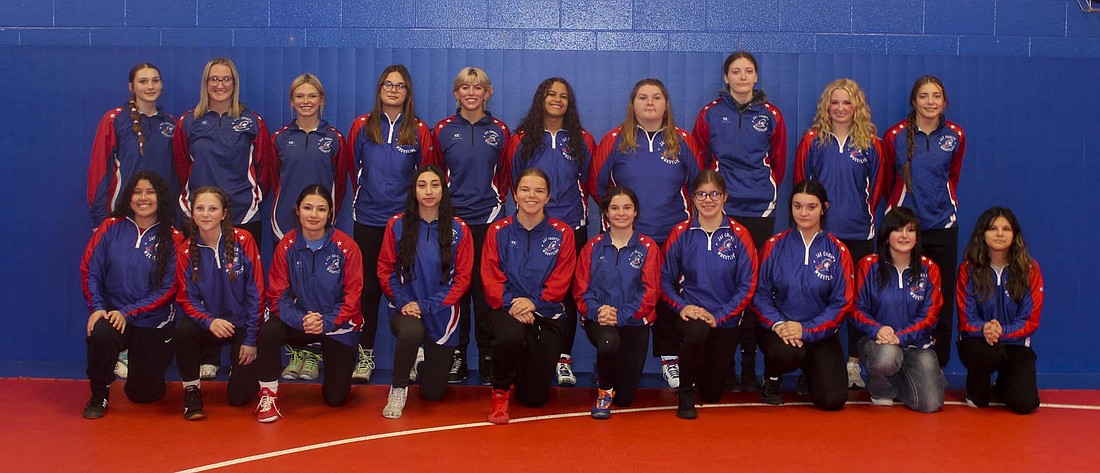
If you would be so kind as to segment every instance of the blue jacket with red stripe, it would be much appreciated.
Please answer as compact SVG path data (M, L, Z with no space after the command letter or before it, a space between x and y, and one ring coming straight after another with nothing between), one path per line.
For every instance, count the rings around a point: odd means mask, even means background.
M752 304L762 322L771 328L781 322L796 321L803 326L802 341L813 342L836 334L841 322L853 306L855 290L854 273L850 252L834 235L819 231L808 245L804 243L800 230L790 229L771 237L762 249L758 286Z
M459 113L438 122L434 128L434 135L440 147L444 169L447 175L453 205L458 216L471 224L485 224L494 222L504 216L504 202L507 190L499 171L505 146L511 135L506 124L486 113L485 117L472 124Z
M993 269L990 293L984 301L978 296L973 280L973 269L969 262L965 262L960 266L957 279L956 296L959 318L958 332L960 339L967 337L983 338L982 328L988 321L997 320L1003 329L998 343L1029 346L1031 336L1039 326L1044 296L1044 286L1041 271L1037 262L1033 259L1028 276L1028 290L1019 301L1008 295L1006 283L1012 278L1018 277L1007 267L998 272Z
M357 344L363 321L360 303L363 284L362 256L358 247L351 237L339 230L330 228L322 240L322 246L315 251L308 248L305 239L299 237L299 229L292 230L278 243L272 260L266 297L268 309L289 326L298 330L303 330L303 319L307 312L319 312L323 318L323 333L350 347Z
M621 126L610 131L601 141L589 172L589 191L597 202L614 186L630 186L638 196L640 213L635 223L637 232L652 236L659 243L663 243L674 226L691 216L691 201L688 188L703 167L703 158L693 138L684 130L677 128L680 152L674 159L664 157L666 138L663 130L658 131L651 140L640 126L635 134L639 145L631 153L624 153L619 149Z
M882 326L888 326L893 329L901 347L929 348L937 342L931 335L938 322L939 312L943 303L940 273L935 263L927 257L921 257L921 274L914 275L911 267L901 271L894 267L890 268L896 277L885 285L879 284L878 273L883 264L876 253L859 260L857 271L857 297L855 307L851 314L851 320L864 335L875 340Z
M333 216L337 214L345 193L351 154L342 134L322 119L316 130L306 133L293 121L273 134L274 151L271 180L274 188L274 197L272 205L271 225L277 239L281 239L285 233L297 227L298 219L295 210L296 200L303 189L312 184L322 184L332 192L334 207L331 212Z
M513 135L507 143L504 158L504 171L507 178L506 186L510 191L521 172L529 168L538 168L547 174L550 180L550 199L545 208L546 212L550 217L563 221L574 229L587 224L588 190L585 185L588 181L589 166L596 147L594 140L587 131L581 130L585 143L578 145L570 144L566 130L560 130L554 134L547 131L540 149L533 153L529 162L521 162L523 131Z
M921 230L943 229L956 227L957 191L966 145L965 135L961 127L954 123L941 118L940 125L929 135L915 128L912 160L908 158L907 120L903 120L888 130L883 137L886 168L893 174L892 190L887 201L887 210L903 205L912 209L918 218ZM910 162L910 172L913 189L908 188L905 183L903 167Z
M489 225L483 250L480 270L488 304L494 309L509 308L515 298L529 298L536 308L536 315L552 319L559 319L564 313L563 299L568 296L568 290L575 271L576 255L573 230L566 223L548 216L529 231L517 222L514 215Z
M446 230L451 236L452 267L445 278L442 273L439 241L440 223L438 219L428 223L417 217L416 257L406 280L397 269L400 242L403 234L404 214L398 214L391 218L386 227L379 258L377 272L382 289L388 300L390 309L395 312L390 317L401 317L400 309L410 302L415 302L419 308L421 319L428 335L436 344L453 347L458 345L460 339L455 336L462 308L459 303L469 287L473 264L473 241L469 228L461 219L454 217Z
M869 149L858 149L851 143L851 136L842 145L835 135L829 134L827 145L818 144L819 130L811 129L804 134L797 148L793 179L796 183L812 177L824 184L829 200L829 231L841 239L852 240L873 240L875 236L874 214L881 196L883 176L881 140L873 136Z
M234 237L233 260L231 264L221 261L224 251L219 247L209 247L197 239L198 269L193 263L189 239L179 246L176 268L177 277L181 288L177 295L177 300L184 313L204 329L209 330L211 323L219 317L234 325L235 330L246 330L242 345L256 347L260 326L264 313L264 276L261 262L255 241L248 231L233 229ZM192 279L197 270L198 282ZM231 272L235 276L235 280L230 277Z
M439 148L428 126L415 117L417 141L413 144L405 145L399 144L399 134L402 121L410 118L399 115L392 122L387 115L381 122L382 143L374 143L364 128L370 115L365 113L354 121L348 139L348 145L352 150L353 173L351 177L354 189L353 221L367 226L384 227L392 216L402 212L415 169L420 166L430 164L440 165Z
M129 108L120 107L107 111L100 121L92 147L88 173L88 188L87 195L93 226L99 226L117 207L122 188L135 173L145 170L154 171L166 181L173 196L179 195L181 189L173 165L173 137L176 127L176 118L159 110L153 117L138 114L144 142L139 148L139 139L134 131Z
M134 221L128 218L111 217L107 219L97 228L85 249L81 264L83 291L88 303L89 313L101 310L118 310L127 319L127 323L144 328L160 328L173 322L175 313L172 304L177 290L175 269L176 259L176 246L182 242L182 234L172 229L173 240L165 274L156 286L150 283L150 274L156 265L157 230L162 223L157 223L142 232Z
M777 199L777 191L783 179L787 152L785 123L782 113L768 101L763 91L755 90L752 101L741 106L725 91L700 111L693 129L693 137L704 154L707 166L721 173L726 180L728 192L728 199L724 209L731 216L766 217L773 215Z
M589 241L583 248L577 261L576 277L573 289L578 309L584 323L598 323L599 308L606 305L616 308L618 326L651 325L656 318L655 308L660 294L661 253L659 245L647 236L634 232L627 244L621 248L615 247L608 233L601 234Z
M697 217L682 222L674 227L664 247L665 256L661 279L662 296L677 314L688 305L696 305L710 312L715 318L719 328L740 326L742 313L749 306L757 287L757 253L750 234L747 229L728 216L724 216L724 221L713 233L708 234L700 225Z

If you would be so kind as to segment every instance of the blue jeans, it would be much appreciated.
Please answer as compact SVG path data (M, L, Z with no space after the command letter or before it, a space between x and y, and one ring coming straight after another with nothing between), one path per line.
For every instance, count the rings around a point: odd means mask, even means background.
M928 413L940 410L944 401L945 380L939 365L935 350L915 347L902 347L895 345L877 344L873 338L861 337L858 348L861 360L868 372L868 380L867 387L873 399L897 399L913 410Z

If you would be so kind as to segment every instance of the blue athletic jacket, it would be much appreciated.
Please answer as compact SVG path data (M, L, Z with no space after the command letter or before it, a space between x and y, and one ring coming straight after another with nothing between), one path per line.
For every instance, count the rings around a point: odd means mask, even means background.
M410 145L402 145L397 142L402 120L409 119L399 114L392 122L387 115L383 117L381 134L383 142L379 144L372 141L363 127L367 122L369 114L361 116L354 121L347 141L353 152L354 173L351 177L354 189L353 208L353 218L356 223L383 228L392 216L402 212L406 196L415 170L418 166L430 164L440 165L438 147L427 125L415 117L417 129L417 142Z
M763 91L755 90L753 99L747 104L741 106L725 91L700 111L693 129L693 136L704 154L707 165L722 174L726 181L729 195L725 208L726 213L733 216L767 217L772 215L777 201L777 190L783 179L787 152L785 123L781 112L768 101Z
M786 321L797 321L803 325L802 341L813 342L836 334L840 323L853 306L855 290L854 273L850 254L845 246L834 236L825 232L818 232L809 245L805 244L799 231L791 228L772 237L766 243L762 251L757 291L753 299L753 306L762 322L769 328Z
M469 286L473 263L473 243L472 236L465 222L455 216L446 230L452 236L450 250L454 256L452 268L445 279L442 274L438 240L441 229L439 219L428 223L417 217L416 258L407 281L397 270L400 242L403 232L404 213L391 218L386 227L377 268L377 273L392 312L391 317L401 317L400 309L410 302L417 302L427 334L437 345L457 347L459 339L456 333L462 308L459 303Z
M149 170L155 172L167 182L174 198L181 191L173 165L173 137L176 127L176 118L159 110L153 117L138 114L145 145L139 146L138 136L134 131L129 107L120 107L108 111L100 120L92 147L88 173L88 186L87 195L93 226L97 227L115 210L123 187L138 171Z
M851 320L864 335L875 340L879 330L884 326L892 327L902 347L929 348L937 342L932 336L943 302L939 269L933 261L922 255L920 274L911 282L914 270L907 268L902 272L893 267L891 273L897 277L884 286L879 284L878 273L882 263L876 253L859 260L857 271L857 297Z
M199 281L194 281L192 276L197 271L193 264L189 239L180 245L175 269L181 290L177 293L177 300L184 313L207 331L214 319L221 318L232 324L236 330L247 330L242 345L256 347L259 329L264 313L264 276L261 262L255 241L248 231L234 229L233 264L221 261L223 252L220 246L216 248L205 245L199 239L196 247L199 254L198 271ZM230 278L231 273L237 277L235 281Z
M657 132L651 141L645 131L639 127L636 133L637 148L629 153L623 153L619 148L621 126L610 131L601 141L589 172L589 191L597 202L614 186L630 186L638 196L640 212L635 224L638 232L652 236L661 245L675 225L691 217L691 203L688 188L703 167L703 158L693 138L685 131L678 128L676 139L680 141L680 155L672 159L663 156L666 141L663 130Z
M652 325L656 317L655 307L659 297L662 255L658 243L646 236L635 231L624 248L616 248L607 232L592 239L584 246L577 261L576 276L573 292L583 323L598 323L599 308L605 304L616 308L618 326Z
M696 305L710 312L715 318L718 328L740 326L742 313L749 306L757 286L757 253L749 231L729 216L724 216L725 221L709 236L701 227L697 217L682 222L674 227L664 247L665 256L661 279L662 295L664 299L677 314L688 305Z
M323 238L322 247L316 251L310 250L296 229L288 232L277 245L269 274L269 284L267 290L267 303L269 310L289 326L299 330L303 330L303 319L306 313L311 311L320 313L323 317L323 333L348 346L357 344L363 321L360 303L363 284L362 256L358 247L351 237L339 230L331 228Z
M274 190L274 197L272 205L271 225L277 239L281 239L286 232L297 227L298 219L295 210L296 200L303 189L312 184L322 184L332 192L334 207L331 214L336 215L343 200L347 182L347 174L350 167L351 154L342 134L322 119L315 131L306 133L293 121L273 134L275 152L271 180Z
M157 223L142 232L132 219L112 217L107 219L97 228L85 249L81 264L83 291L88 303L89 314L99 310L117 310L123 314L129 324L145 328L160 328L172 323L174 319L173 301L177 290L175 269L176 247L182 240L182 235L173 229L173 240L165 274L158 285L150 285L150 274L156 264L156 231L162 223Z
M887 200L887 210L903 205L912 209L918 218L921 230L942 229L956 227L957 190L966 144L965 135L961 127L954 123L941 118L941 123L930 135L914 129L914 148L910 167L913 189L906 187L903 169L908 160L907 120L903 120L888 130L883 137L886 168L890 170L893 176L892 189Z
M434 134L439 145L455 211L460 218L475 225L491 223L503 217L506 188L502 183L499 171L505 146L511 135L507 125L488 114L473 124L457 113L442 120L434 128Z
M573 231L570 226L559 220L547 217L529 231L518 223L515 216L511 216L490 225L483 250L481 264L481 275L489 305L494 309L509 308L514 298L523 297L530 299L535 304L537 316L558 320L565 311L562 301L566 296L575 271L576 255Z
M841 145L835 135L829 135L827 144L822 146L817 141L820 130L811 129L804 134L797 149L793 178L796 183L811 178L820 181L826 189L829 200L829 231L841 239L852 240L872 240L875 236L874 214L882 193L883 170L881 141L876 137L872 137L871 148L858 150L851 142L851 136Z
M504 157L505 175L508 176L507 187L510 192L522 171L533 167L538 168L547 174L550 180L550 199L545 208L547 214L566 223L573 229L587 224L587 214L588 190L584 184L588 182L589 165L596 148L595 142L587 131L581 130L585 143L578 145L571 144L565 130L559 130L555 135L546 130L541 148L533 153L529 162L525 163L521 162L522 141L524 133L520 132L512 136L507 144Z
M980 301L974 286L972 275L973 269L969 262L964 262L959 269L957 281L956 296L959 318L958 332L960 339L967 337L983 337L982 328L985 323L994 320L998 320L1003 330L999 343L1030 346L1030 337L1039 326L1044 296L1044 286L1041 272L1038 263L1033 260L1027 277L1029 290L1018 302L1007 293L1006 282L1012 278L1021 277L1011 273L1010 268L1004 268L999 274L994 270L992 276L993 285L986 300Z

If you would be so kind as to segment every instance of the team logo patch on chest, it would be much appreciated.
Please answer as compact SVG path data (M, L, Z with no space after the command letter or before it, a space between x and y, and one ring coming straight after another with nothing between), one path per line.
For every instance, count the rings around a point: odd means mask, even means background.
M628 259L628 263L631 268L636 269L641 269L644 263L644 257L643 253L639 250L635 249L629 254Z
M953 152L957 148L958 142L957 138L953 136L944 136L940 138L939 143L940 149L945 152Z
M733 239L733 234L726 232L715 236L716 240L715 251L718 256L724 260L731 261L736 258L735 247L735 243Z
M483 133L484 142L488 145L493 147L497 147L501 144L500 139L500 134L496 131L492 130L488 130Z
M161 122L158 127L160 132L164 137L171 138L174 136L175 124L168 122Z
M332 146L334 141L331 137L326 137L322 138L318 141L318 150L323 153L330 154L332 150Z
M395 148L400 152L404 154L412 154L418 152L418 147L414 146L404 145L396 145Z
M331 274L337 275L341 273L342 258L338 254L333 254L327 256L324 261L324 267L327 272Z
M922 301L925 299L925 294L928 283L927 273L922 273L920 277L909 287L909 295L913 300Z
M143 253L146 258L152 261L156 261L156 236L154 235L149 238L146 244L143 248Z
M815 254L813 257L812 263L815 275L820 279L826 281L830 281L834 279L834 269L837 263L837 257L828 251L822 251Z
M245 269L242 263L242 256L239 248L234 248L233 253L232 262L227 263L224 268L225 274L233 274L240 276L243 274Z
M557 255L559 253L561 244L561 239L558 237L551 237L544 237L541 243L542 251L544 255L551 256Z
M868 160L867 154L863 150L850 148L849 152L849 156L852 161L858 164L867 164Z
M757 131L762 133L766 133L770 128L771 119L766 115L755 115L751 120L752 122L752 128Z
M232 127L233 130L237 132L243 132L247 131L251 129L253 122L252 118L247 117L243 116L234 120Z

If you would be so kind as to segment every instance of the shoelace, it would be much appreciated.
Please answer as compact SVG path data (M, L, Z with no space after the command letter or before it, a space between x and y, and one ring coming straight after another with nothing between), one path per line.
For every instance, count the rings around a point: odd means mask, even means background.
M559 362L558 367L558 375L565 377L572 376L573 374L569 363Z
M361 352L361 355L358 360L356 368L357 371L373 370L375 366L373 355L366 355Z
M278 416L282 416L276 404L277 397L269 395L265 395L260 398L260 401L257 410L262 412L265 411L274 410Z
M452 364L450 370L450 374L458 374L462 366L462 360L456 357L452 359Z
M609 409L612 404L612 398L609 396L603 396L597 399L597 408L602 409Z
M296 350L292 348L287 348L291 356L291 360L290 364L294 365L301 364L303 360L302 350Z
M664 365L664 367L667 371L670 377L679 378L679 373L678 364L669 363Z
M312 371L317 369L317 358L313 356L306 356L304 362L304 371Z
M392 389L389 396L389 402L397 402L404 403L407 398L407 388L405 389Z

